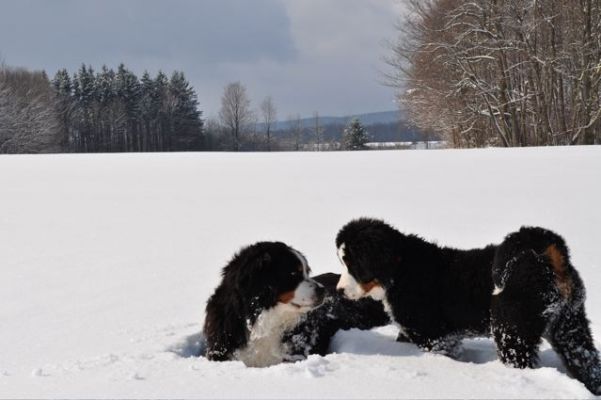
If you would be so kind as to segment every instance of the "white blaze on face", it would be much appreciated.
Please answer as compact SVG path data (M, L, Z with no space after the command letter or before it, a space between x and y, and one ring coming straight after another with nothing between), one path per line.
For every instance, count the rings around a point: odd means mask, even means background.
M338 257L345 269L336 287L337 290L343 290L346 297L353 300L356 300L363 297L370 297L375 300L382 301L386 299L385 289L381 286L379 284L370 288L370 291L366 292L362 285L358 283L352 275L348 272L348 268L344 260L346 245L343 243L337 251Z
M338 248L337 253L338 257L343 266L347 267L343 259L345 254L346 244L344 243Z
M314 280L309 278L309 272L308 263L305 257L299 252L293 249L292 250L297 256L302 265L304 279L295 289L293 298L290 300L290 304L294 306L299 307L301 311L308 311L309 308L318 306L321 300L317 294L317 289L324 286Z
M353 277L348 271L348 268L344 260L346 245L344 242L337 250L337 254L340 261L344 268L345 268L342 274L336 287L337 290L343 290L345 296L351 299L356 300L364 296L366 294L361 287Z
M308 263L306 259L301 253L294 249L291 249L300 261L303 268L303 274L305 279L307 279L309 278L308 267Z

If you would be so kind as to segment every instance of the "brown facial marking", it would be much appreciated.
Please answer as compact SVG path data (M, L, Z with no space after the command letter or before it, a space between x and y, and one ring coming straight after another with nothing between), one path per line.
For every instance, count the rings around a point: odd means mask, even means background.
M294 297L295 293L295 291L290 291L283 293L278 296L278 301L282 303L287 304L291 302Z
M360 285L364 292L367 293L368 293L373 289L381 286L379 282L375 279L371 281L366 283L361 283Z
M565 262L564 256L561 252L555 245L551 245L546 249L545 254L548 258L551 263L555 275L556 283L562 295L565 299L569 298L571 296L572 284L571 278L569 277Z

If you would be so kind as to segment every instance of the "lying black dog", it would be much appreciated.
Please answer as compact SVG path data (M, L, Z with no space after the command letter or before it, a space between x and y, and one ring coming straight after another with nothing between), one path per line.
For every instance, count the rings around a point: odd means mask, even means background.
M507 236L501 245L491 245L481 249L461 250L440 247L413 235L405 235L382 221L370 219L359 219L350 222L339 231L336 240L339 258L347 270L338 284L338 289L351 299L369 297L383 301L385 308L400 328L399 340L413 342L424 350L441 352L453 356L458 354L462 338L469 336L493 336L502 362L518 368L532 367L536 364L539 344L544 337L562 358L569 372L595 394L601 394L601 368L598 352L594 345L584 307L585 293L583 283L570 261L568 249L563 239L553 232L540 228L524 228Z
M208 359L217 361L240 360L248 366L265 367L285 361L293 361L305 358L309 354L326 354L332 336L340 329L360 328L366 329L387 324L390 320L381 303L368 299L359 303L343 298L334 290L340 275L327 274L309 278L310 270L306 258L299 252L283 243L277 242L260 242L242 249L223 270L221 283L207 303L204 330L207 348L206 355Z

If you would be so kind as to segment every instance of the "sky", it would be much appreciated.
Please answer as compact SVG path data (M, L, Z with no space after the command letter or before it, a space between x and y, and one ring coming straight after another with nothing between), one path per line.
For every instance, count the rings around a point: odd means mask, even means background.
M393 90L382 84L382 74L388 69L383 60L390 52L385 42L398 36L394 27L403 11L399 0L0 0L0 59L9 65L46 70L51 77L61 67L74 73L83 62L99 69L104 64L115 68L121 62L137 73L182 70L197 91L201 108L207 117L216 116L219 110L223 88L230 82L241 81L246 87L254 108L267 96L272 96L278 111L278 119L284 119L293 114L309 116L316 111L323 115L341 116L396 109Z

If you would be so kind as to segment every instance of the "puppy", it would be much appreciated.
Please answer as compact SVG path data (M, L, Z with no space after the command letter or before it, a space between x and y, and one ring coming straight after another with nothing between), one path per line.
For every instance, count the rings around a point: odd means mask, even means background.
M381 304L372 300L358 304L343 298L334 289L340 275L326 274L313 279L309 277L311 270L306 259L300 252L281 242L260 242L244 248L227 264L222 273L222 281L207 303L205 322L203 331L206 341L206 357L215 361L239 360L251 367L267 367L281 362L301 360L310 354L326 354L331 337L340 329L360 328L365 329L389 323L389 319Z
M339 291L352 300L368 297L382 301L391 318L401 328L398 340L412 342L425 350L458 356L462 337L493 335L501 362L517 368L533 367L537 361L537 351L542 338L547 339L563 360L569 372L595 394L601 394L601 368L598 352L594 345L584 307L585 292L583 283L571 263L567 246L559 235L541 228L525 227L507 236L501 245L490 245L481 249L461 250L440 247L413 235L405 235L382 221L371 219L359 219L350 222L339 231L336 240L339 258L346 270L337 286Z

